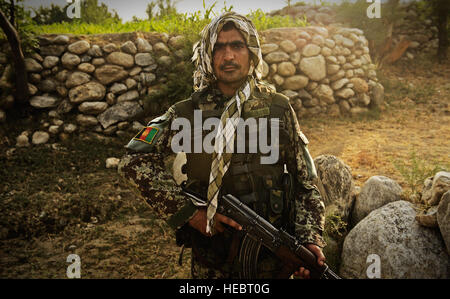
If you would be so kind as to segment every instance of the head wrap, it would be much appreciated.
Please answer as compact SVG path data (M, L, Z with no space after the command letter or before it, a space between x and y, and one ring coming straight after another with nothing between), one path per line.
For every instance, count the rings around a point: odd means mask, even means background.
M212 62L214 46L217 40L219 34L225 24L231 21L240 32L242 35L250 52L251 62L249 74L259 81L262 76L263 62L259 38L257 31L252 21L245 17L234 12L227 12L222 15L214 18L201 32L201 40L194 45L192 60L195 66L195 70L193 75L194 83L194 90L198 90L210 85L217 80L214 74Z

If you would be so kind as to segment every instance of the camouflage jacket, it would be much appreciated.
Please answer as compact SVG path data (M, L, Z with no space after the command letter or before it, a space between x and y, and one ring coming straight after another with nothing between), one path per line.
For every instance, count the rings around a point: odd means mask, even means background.
M197 209L192 202L181 195L180 189L175 183L172 177L172 165L175 155L171 148L171 141L177 131L171 130L171 123L178 117L176 103L163 115L153 120L130 141L133 145L121 160L118 170L120 175L132 185L138 196L142 198L151 206L158 216L165 220L175 231L179 231L190 219ZM322 237L325 220L324 216L325 206L318 190L313 181L316 175L313 161L307 149L308 141L301 131L294 111L290 105L281 121L284 125L289 134L289 143L287 147L280 149L280 156L286 165L287 169L294 179L295 222L293 226L295 234L303 243L312 243L322 247L326 245ZM203 111L223 108L224 104L229 100L218 89L208 88L199 92L194 93L190 99L195 96L199 97L198 107ZM258 101L269 101L276 95L289 100L282 95L276 94L263 86L257 85L252 85L252 95L257 101L249 101L258 107ZM244 106L244 110L254 108Z

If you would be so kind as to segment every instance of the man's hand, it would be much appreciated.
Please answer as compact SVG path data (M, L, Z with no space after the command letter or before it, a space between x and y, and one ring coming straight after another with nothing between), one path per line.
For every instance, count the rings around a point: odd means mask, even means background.
M320 247L314 244L306 244L306 246L310 251L314 253L314 254L317 258L317 263L321 266L323 265L325 261L325 257ZM299 271L294 272L294 276L298 276L301 278L305 279L309 279L310 277L310 271L304 267L300 267Z
M200 208L188 222L190 226L194 228L200 232L204 235L209 237L213 236L211 234L206 232L206 225L207 221L206 208ZM214 217L215 221L214 220L215 225L213 230L214 230L220 233L226 230L222 223L226 224L232 227L237 230L242 230L242 226L230 218L218 213L216 213Z

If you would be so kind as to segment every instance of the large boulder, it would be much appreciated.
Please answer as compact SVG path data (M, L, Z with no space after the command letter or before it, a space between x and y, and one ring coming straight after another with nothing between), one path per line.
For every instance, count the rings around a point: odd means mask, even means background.
M338 158L331 155L321 155L314 159L314 161L321 184L322 183L325 194L321 195L324 197L325 206L333 205L339 208L339 213L344 219L348 218L352 204L352 191L354 186L350 167Z
M342 259L340 274L343 278L368 278L368 257L375 254L380 260L380 276L385 279L406 278L449 278L450 261L441 236L437 230L424 227L418 224L415 220L416 213L412 203L404 201L397 201L388 204L372 212L350 231L343 244Z
M450 255L450 191L447 191L442 197L439 204L437 211L437 220L439 228L440 231L446 245L448 255L449 253Z
M302 72L307 75L310 79L316 81L320 81L325 78L327 73L326 70L326 65L324 57L322 55L319 55L315 56L302 58L299 65Z
M449 190L450 190L450 172L442 171L440 171L434 176L432 185L431 190L431 198L428 203L431 205L438 205L441 198L443 194Z
M401 199L402 189L398 183L391 179L383 176L373 176L367 180L363 186L359 195L356 200L352 214L352 224L355 225L365 217L372 211L381 207L384 205Z

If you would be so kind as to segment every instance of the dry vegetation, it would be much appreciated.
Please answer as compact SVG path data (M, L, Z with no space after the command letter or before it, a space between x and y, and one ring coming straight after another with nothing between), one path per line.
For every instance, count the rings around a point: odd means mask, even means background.
M180 249L175 245L174 236L165 223L156 219L144 204L140 202L119 178L114 170L104 168L104 161L109 156L121 156L126 138L105 143L93 140L76 139L61 144L57 151L50 146L36 146L26 149L17 149L13 154L9 151L14 144L15 137L28 126L37 124L37 117L26 121L17 121L0 130L0 159L2 166L0 173L0 278L65 278L67 266L66 257L73 252L81 257L81 278L189 278L190 255L186 249L182 268L177 263ZM385 175L398 181L407 193L411 191L408 176L419 170L424 173L431 169L449 166L450 130L450 109L449 105L450 85L450 64L438 65L423 58L416 59L414 64L400 62L379 72L379 77L386 90L386 105L379 110L355 118L326 119L318 118L301 120L302 128L310 140L310 149L314 157L323 154L331 154L338 157L351 167L355 183L360 186L372 175ZM409 174L400 172L398 165L411 165Z

